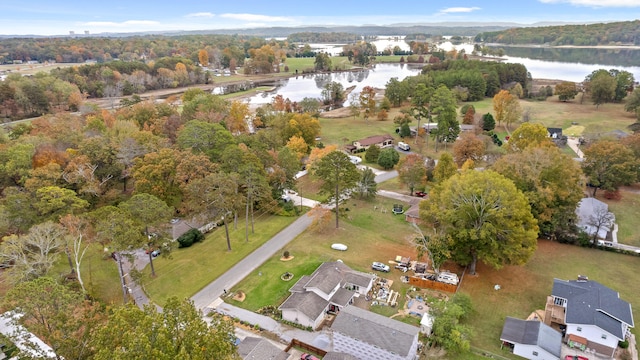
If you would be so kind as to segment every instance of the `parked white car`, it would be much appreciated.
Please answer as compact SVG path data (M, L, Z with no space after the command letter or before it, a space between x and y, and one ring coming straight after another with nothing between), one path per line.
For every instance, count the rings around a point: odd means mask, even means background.
M373 262L372 265L372 269L375 270L384 272L388 272L390 271L390 267L387 265L380 262Z

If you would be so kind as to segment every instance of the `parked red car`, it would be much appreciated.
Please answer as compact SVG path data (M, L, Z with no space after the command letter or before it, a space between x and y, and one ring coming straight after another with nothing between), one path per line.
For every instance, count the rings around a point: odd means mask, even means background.
M420 197L424 197L428 194L426 193L421 191L417 191L413 194L415 194L415 196Z
M300 358L302 360L320 360L320 359L310 354L304 353L303 353Z
M566 355L565 358L565 360L590 360L586 357L577 355Z

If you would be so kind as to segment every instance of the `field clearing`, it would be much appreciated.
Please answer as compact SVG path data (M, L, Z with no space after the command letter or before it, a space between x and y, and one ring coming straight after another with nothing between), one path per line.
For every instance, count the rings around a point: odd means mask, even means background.
M224 227L220 227L208 234L203 242L195 244L187 248L175 249L172 254L172 258L159 257L154 260L154 265L156 272L156 278L150 278L150 269L148 265L144 270L143 285L150 298L156 303L162 306L171 295L180 298L189 298L226 271L296 219L296 217L289 217L264 215L256 216L255 233L249 235L249 242L245 242L245 230L243 221L239 220L237 229L233 229L233 224L229 224L232 251L227 251Z
M328 221L323 225L307 231L302 234L237 285L232 291L244 291L247 296L243 303L232 301L233 304L255 311L264 305L279 305L288 295L288 290L303 275L311 274L320 263L324 262L340 260L355 270L370 272L370 265L374 260L386 263L397 255L410 256L415 259L416 254L411 242L415 234L412 228L404 220L404 215L393 215L390 210L395 201L378 197L371 201L351 199L343 206L349 209L341 220L339 229L335 229L335 216L332 212ZM400 271L393 271L383 276L395 280L392 289L398 291L405 290L406 285L400 284ZM342 243L348 246L348 251L337 251L330 248L332 243ZM286 272L294 273L294 278L287 282L280 279L281 275ZM285 262L279 260L286 249L294 259ZM379 211L383 208L388 209L386 213Z
M18 73L24 75L33 75L39 72L44 72L48 73L53 69L62 68L85 65L82 63L58 63L36 64L28 64L4 64L0 65L0 72L5 71L12 73Z
M609 200L604 198L602 190L597 198L609 205L609 210L615 215L616 221L619 227L617 236L619 243L640 247L640 234L638 230L637 222L640 217L640 186L636 185L631 187L624 187L620 189L621 200Z

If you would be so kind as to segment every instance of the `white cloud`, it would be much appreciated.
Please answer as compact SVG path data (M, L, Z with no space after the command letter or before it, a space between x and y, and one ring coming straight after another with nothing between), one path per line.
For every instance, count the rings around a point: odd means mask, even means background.
M129 21L119 22L97 21L83 23L82 25L87 26L112 27L127 27L133 25L157 25L160 23L156 21L144 20L127 20Z
M441 14L456 13L467 13L475 11L482 9L478 7L449 7L451 8L447 8L440 11Z
M192 17L207 18L211 18L215 16L215 14L208 12L199 12L195 13L187 14L186 17Z
M545 3L568 3L572 5L580 6L603 7L640 7L640 3L636 0L539 0L540 2Z
M294 20L286 17L274 16L262 15L258 14L236 13L227 13L225 14L221 14L220 17L238 20L252 22L290 22Z

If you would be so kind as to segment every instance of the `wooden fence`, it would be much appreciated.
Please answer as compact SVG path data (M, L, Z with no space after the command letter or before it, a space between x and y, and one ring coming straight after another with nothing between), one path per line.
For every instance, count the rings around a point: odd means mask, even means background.
M290 349L295 346L296 347L323 357L326 355L327 351L321 349L308 344L294 338L291 341L288 345L284 351L288 353Z
M413 276L409 276L409 284L421 288L425 288L454 293L457 291L457 286L455 285L445 283Z

